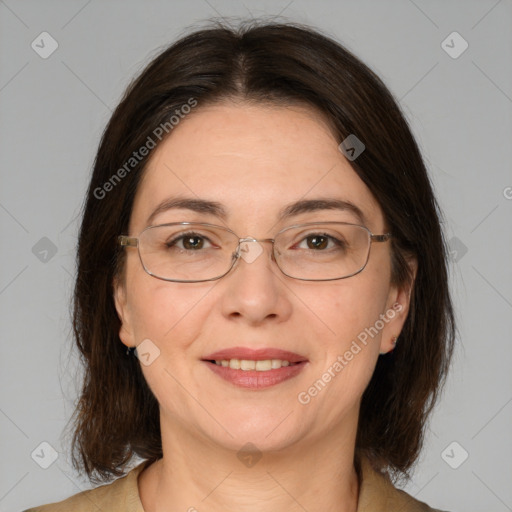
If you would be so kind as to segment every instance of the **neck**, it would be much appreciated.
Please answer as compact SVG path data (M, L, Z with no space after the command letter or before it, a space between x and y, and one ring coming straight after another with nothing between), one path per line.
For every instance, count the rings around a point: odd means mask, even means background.
M356 428L336 429L312 442L301 441L278 451L256 452L252 454L223 448L174 424L169 427L161 418L162 430L163 458L149 466L139 477L139 491L145 512L155 512L163 510L178 510L190 512L224 512L228 510L279 512L300 512L316 510L327 512L356 512L359 488L358 478L353 464Z

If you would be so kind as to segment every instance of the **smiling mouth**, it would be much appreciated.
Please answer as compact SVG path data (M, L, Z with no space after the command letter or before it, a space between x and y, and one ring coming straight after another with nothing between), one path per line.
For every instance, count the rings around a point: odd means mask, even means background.
M220 360L208 360L208 362L213 363L219 366L236 370L264 372L294 365L301 364L298 362L291 362L287 360L275 359L258 360L240 359L222 359Z
M292 362L287 360L275 359L258 360L244 359L231 359L209 360L203 360L211 371L223 380L237 387L255 391L266 389L294 378L300 374L308 364L307 360Z
M307 367L309 362L306 357L297 353L273 347L257 348L239 346L224 349L206 355L202 360L212 372L225 381L240 388L259 390L273 386L292 379L298 375Z

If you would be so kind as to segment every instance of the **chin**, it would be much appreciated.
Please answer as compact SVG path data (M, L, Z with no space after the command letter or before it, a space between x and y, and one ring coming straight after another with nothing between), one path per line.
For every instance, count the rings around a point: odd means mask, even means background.
M280 407L251 408L249 405L245 411L235 411L231 414L224 414L215 417L221 424L226 426L229 433L219 427L215 432L209 432L210 439L217 444L231 450L238 451L250 442L258 451L275 451L284 449L298 441L300 437L299 425L295 424L297 420L291 409ZM300 425L304 426L303 420Z

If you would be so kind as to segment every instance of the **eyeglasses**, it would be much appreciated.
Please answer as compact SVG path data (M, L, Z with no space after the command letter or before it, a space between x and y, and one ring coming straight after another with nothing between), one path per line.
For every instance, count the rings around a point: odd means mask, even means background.
M206 223L179 222L146 227L138 237L119 235L118 242L123 247L137 247L142 266L148 274L162 280L176 282L196 282L217 280L229 273L241 258L251 264L264 250L258 242L272 242L272 259L285 276L306 281L327 281L347 278L362 272L368 261L372 242L384 242L390 239L391 233L376 235L364 226L339 222L316 222L290 226L283 229L272 239L241 238L228 228Z

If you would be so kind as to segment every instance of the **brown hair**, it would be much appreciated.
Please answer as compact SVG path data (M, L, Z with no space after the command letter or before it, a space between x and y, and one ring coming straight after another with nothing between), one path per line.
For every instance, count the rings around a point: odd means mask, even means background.
M76 470L84 470L92 482L108 481L112 476L121 476L133 455L154 461L162 457L158 403L144 379L137 357L126 356L126 348L119 339L120 322L113 301L113 280L122 272L123 252L117 245L117 236L127 231L136 190L150 155L144 156L132 168L125 166L136 150L154 138L155 128L169 121L170 116L193 99L200 105L232 98L282 105L304 103L324 114L340 141L354 133L367 148L351 165L379 202L392 235L393 281L406 286L412 279L407 257L413 256L419 263L412 290L410 311L394 352L379 357L373 377L362 397L356 445L356 458L365 453L376 467L389 470L392 476L406 478L421 449L425 425L445 379L453 351L455 326L447 279L447 252L439 221L440 214L421 154L399 106L381 80L357 58L337 42L308 27L296 24L260 23L253 21L232 29L220 24L193 32L161 52L130 85L111 118L102 137L85 202L78 247L73 324L74 334L85 368L82 391L73 418L72 460Z

